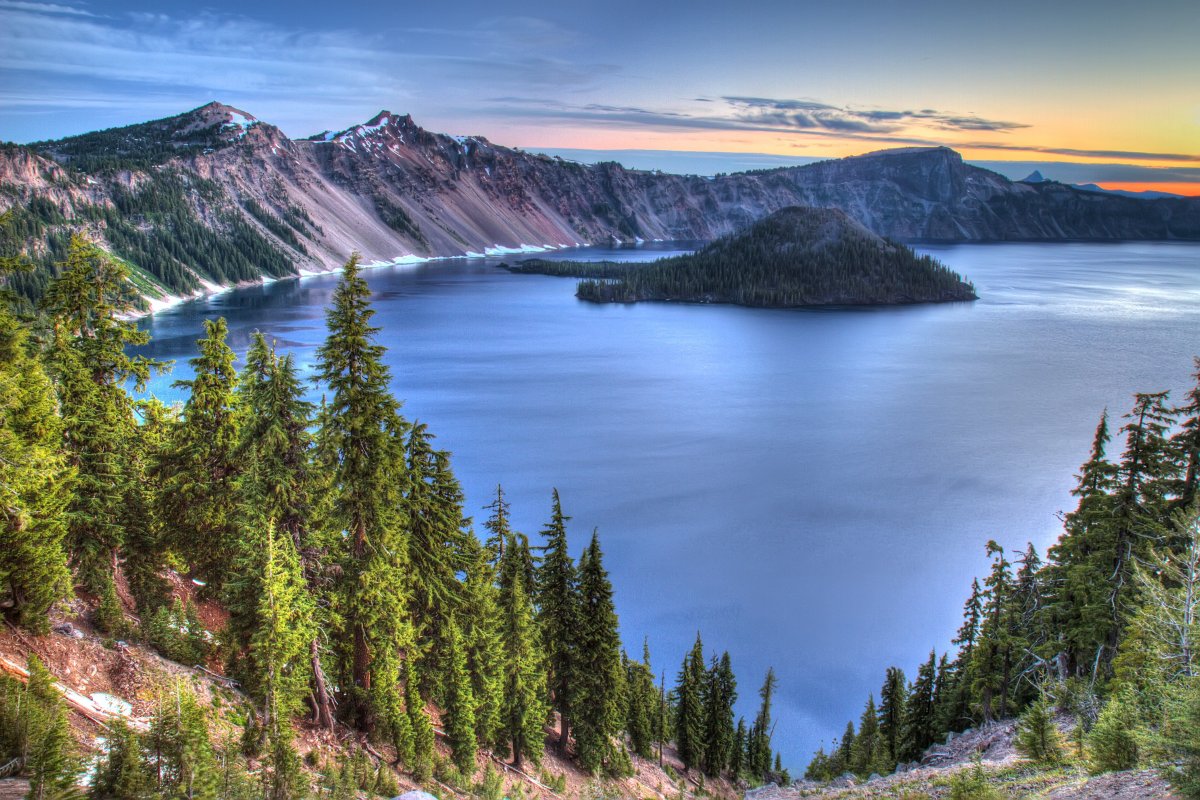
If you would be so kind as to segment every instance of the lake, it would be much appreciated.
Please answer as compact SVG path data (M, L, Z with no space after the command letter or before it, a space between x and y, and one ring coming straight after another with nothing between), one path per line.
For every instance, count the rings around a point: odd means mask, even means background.
M752 719L764 671L772 664L780 678L775 743L793 774L800 774L816 745L838 735L895 663L911 677L932 646L941 652L953 637L972 576L986 571L985 542L994 538L1013 552L1031 541L1043 552L1061 530L1056 512L1072 508L1073 473L1086 458L1096 421L1105 406L1119 419L1136 391L1186 391L1200 343L1200 244L1126 243L1122 244L1010 244L921 247L975 282L981 300L971 303L860 310L765 310L701 305L592 305L575 300L573 279L506 273L492 260L458 260L365 270L404 415L426 422L453 459L478 531L498 482L504 485L518 529L534 535L549 516L551 488L560 489L576 555L598 527L628 649L637 657L648 635L656 671L665 667L669 685L699 629L709 651L729 650L739 681L739 712ZM337 275L281 281L193 301L145 318L151 356L179 361L173 374L155 380L150 389L164 399L178 398L169 382L185 376L203 318L227 317L232 347L243 356L252 330L261 329L310 371ZM614 252L596 248L558 253L555 257L650 258L677 251L662 244Z

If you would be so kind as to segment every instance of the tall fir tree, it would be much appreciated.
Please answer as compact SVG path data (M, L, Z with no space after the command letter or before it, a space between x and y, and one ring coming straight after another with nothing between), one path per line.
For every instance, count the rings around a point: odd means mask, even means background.
M907 712L907 682L903 671L897 667L889 667L886 672L885 679L880 691L879 716L879 728L884 750L880 760L888 766L887 771L891 772L901 755L904 743L904 722Z
M634 752L644 758L651 759L653 752L652 744L656 739L656 721L659 714L659 697L651 667L648 641L643 642L643 658L640 662L625 658L626 670L627 699L625 717L625 729L629 733L631 746Z
M26 328L6 307L0 307L0 483L7 498L0 504L0 597L5 599L6 616L39 634L48 630L48 613L53 604L71 596L71 580L64 543L67 531L65 511L71 499L73 474L62 451L62 432L52 385L37 359L33 357Z
M192 800L218 800L218 774L216 753L210 735L207 718L190 687L181 682L170 692L159 697L146 739L146 748L153 753L156 790L164 797Z
M1193 362L1195 371L1193 375L1196 384L1188 391L1183 404L1174 410L1182 419L1178 431L1172 436L1171 443L1176 448L1182 468L1182 474L1173 489L1175 508L1190 509L1200 495L1200 357L1195 357Z
M603 767L613 772L619 751L614 739L622 728L625 684L617 616L613 600L613 590L603 563L597 532L593 532L590 544L581 556L578 573L579 625L575 638L575 676L572 688L577 754L580 765L586 771L594 773Z
M239 470L235 452L238 436L234 390L237 376L234 367L235 355L226 343L227 327L224 318L204 321L205 336L198 341L200 355L189 361L195 375L191 380L176 380L174 387L188 391L180 422L175 428L159 467L161 516L173 531L173 544L212 593L219 591L232 566L231 562L239 544L237 475Z
M707 676L707 687L705 696L704 752L702 762L703 769L709 776L721 776L729 766L734 745L734 713L733 706L737 698L736 681L728 652L724 652L719 660L714 657Z
M475 733L478 742L488 744L495 742L499 731L503 688L504 645L501 635L500 595L496 585L497 576L495 567L488 557L488 550L473 536L468 539L464 556L467 563L463 592L462 617L462 631L474 706Z
M340 561L342 576L334 605L341 683L347 696L342 706L348 718L367 731L373 730L382 712L394 717L384 723L396 729L395 681L400 677L395 655L412 646L412 629L408 606L411 591L406 534L400 509L407 479L401 442L405 426L389 387L389 371L383 362L384 348L374 342L379 329L371 325L370 290L359 273L357 253L346 264L326 316L328 336L317 352L316 378L330 393L319 419L318 460L330 474L330 528L344 533ZM387 676L375 676L377 662L389 667Z
M759 691L760 706L750 733L750 745L748 749L748 765L753 777L764 780L771 769L771 742L774 726L772 720L772 703L777 681L773 668L769 668L762 686Z
M546 671L538 641L532 605L527 590L529 557L527 543L514 533L503 546L499 578L501 621L501 635L504 646L502 675L503 685L498 746L510 749L514 766L520 770L526 757L535 762L540 760L545 741L544 726L547 710L545 699Z
M141 389L153 370L161 365L128 353L128 348L146 344L149 336L126 317L137 307L127 268L78 234L71 239L60 277L51 282L42 301L50 326L48 363L57 387L65 452L75 473L74 490L66 510L68 552L80 581L92 591L102 590L124 547L132 488L139 477L131 469L129 450L135 424L131 402L123 387L128 380Z
M912 685L909 695L904 720L904 733L903 746L897 755L899 761L911 761L918 760L923 752L934 742L938 732L936 687L937 669L936 653L931 651L928 660L919 667L916 681Z
M700 634L697 633L695 644L683 662L676 682L674 724L677 754L686 770L701 765L704 751L704 686L707 673Z
M852 771L861 776L865 776L877 770L878 766L884 757L883 752L885 747L879 726L878 711L875 704L873 695L870 695L861 716L850 762Z
M536 576L538 617L548 669L548 686L552 709L558 712L560 721L559 750L564 756L567 752L572 719L573 685L576 677L577 649L576 635L580 625L580 617L577 569L568 549L566 523L570 518L564 515L557 488L552 497L551 521L541 531L546 543L539 548L541 557Z
M1014 666L1014 654L1017 647L1014 621L1013 582L1010 562L1006 559L1003 548L994 541L989 541L986 550L993 560L992 569L985 583L983 616L977 641L972 654L971 672L973 677L972 696L977 699L982 719L987 722L1008 716Z
M473 694L470 674L468 670L466 648L459 627L452 616L447 623L448 650L447 654L448 668L447 682L444 693L446 698L445 704L444 721L454 763L465 777L471 777L475 770L475 758L477 747L475 711L476 702Z

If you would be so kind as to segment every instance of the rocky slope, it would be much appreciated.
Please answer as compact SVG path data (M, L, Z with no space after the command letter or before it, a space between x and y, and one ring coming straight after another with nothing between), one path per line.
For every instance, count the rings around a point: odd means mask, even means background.
M964 164L959 155L945 148L887 151L805 166L706 178L629 170L612 163L587 166L495 145L480 137L453 137L424 131L410 117L384 112L349 130L296 140L245 112L215 102L177 117L50 142L0 147L0 211L14 210L0 246L30 248L45 266L62 253L68 231L85 229L139 269L164 292L194 292L207 282L227 283L337 267L353 249L374 262L638 239L715 239L780 209L796 205L838 208L877 234L904 240L1109 239L1200 239L1200 199L1135 199L1081 191L1059 184L1014 183L995 173ZM247 257L250 267L220 248L221 238Z

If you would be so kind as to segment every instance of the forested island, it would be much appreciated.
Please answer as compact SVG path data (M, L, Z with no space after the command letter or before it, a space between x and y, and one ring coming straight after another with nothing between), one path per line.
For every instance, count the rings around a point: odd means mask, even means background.
M973 285L930 256L917 255L911 248L875 235L839 210L792 207L778 211L737 234L716 240L692 254L660 259L648 264L609 262L568 262L533 259L504 267L513 272L581 277L576 296L592 302L621 302L656 301L733 304L760 307L866 306L977 300Z

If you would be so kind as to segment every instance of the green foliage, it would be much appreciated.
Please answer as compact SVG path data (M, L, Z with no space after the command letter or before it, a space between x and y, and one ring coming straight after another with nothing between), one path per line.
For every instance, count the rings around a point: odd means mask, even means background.
M1200 797L1200 680L1194 677L1182 683L1176 690L1162 737L1162 744L1167 761L1177 763L1176 767L1167 771L1167 776L1172 785L1187 798L1194 800Z
M71 595L71 581L64 542L67 531L66 509L71 498L73 474L61 448L62 429L50 380L32 353L27 331L13 314L0 303L0 483L5 489L6 500L0 505L0 597L9 601L6 616L37 633L47 630L49 608Z
M625 674L621 654L617 615L614 607L612 587L603 564L598 535L594 532L588 547L581 556L578 573L578 629L575 636L575 675L572 701L575 717L575 734L579 764L586 771L594 773L603 768L609 775L622 775L630 772L628 756L617 746L615 738L622 728L625 699Z
M888 667L882 688L879 709L879 728L884 748L881 763L888 765L881 772L892 772L899 759L904 742L904 722L907 715L907 686L904 672L896 667Z
M978 759L972 767L958 770L951 778L950 785L949 800L1004 800L1004 795L994 786L990 782Z
M478 743L476 737L475 704L470 675L467 668L467 655L462 635L452 617L448 624L448 663L449 669L445 691L446 700L444 723L448 736L454 762L460 772L469 777L475 772L475 756Z
M421 782L429 779L433 769L435 735L431 721L420 693L417 677L412 660L406 660L407 674L405 682L405 704L412 733L413 747L412 772Z
M107 751L98 764L89 795L94 800L147 800L152 797L154 783L141 737L120 719L110 724L106 743Z
M186 606L176 597L170 605L161 605L151 618L145 631L148 640L164 657L185 665L204 664L212 650L207 633L195 613L195 609L189 602Z
M1046 765L1056 765L1062 762L1065 756L1062 739L1054 720L1053 702L1050 696L1044 693L1039 699L1032 703L1020 718L1016 728L1015 745L1018 751L1035 763Z
M773 728L771 717L771 710L773 695L778 683L773 668L769 668L759 692L760 707L748 737L749 741L747 749L747 766L752 778L765 779L771 769L771 735ZM870 704L872 719L875 719L873 700ZM878 729L877 720L873 725L873 735Z
M167 798L187 798L191 800L209 800L218 797L218 783L217 756L211 741L206 717L190 687L180 682L170 693L159 698L145 742L146 748L155 754L157 782L160 793Z
M543 724L546 718L546 673L531 605L527 591L530 557L527 541L518 534L511 534L503 545L499 568L501 624L501 638L504 644L502 675L503 686L498 747L511 749L514 766L520 768L526 756L535 762L540 760L544 744Z
M29 676L27 684L0 675L0 753L8 757L14 756L24 760L23 772L31 784L27 797L37 800L56 796L60 792L69 794L75 785L81 767L67 717L65 705L52 677L36 655L31 655L26 663Z
M698 632L696 641L690 653L685 657L678 676L675 691L674 725L676 746L679 757L686 770L701 764L704 747L704 711L703 696L706 671L701 637Z
M463 589L462 619L466 664L470 679L470 690L475 703L473 711L476 740L486 745L497 741L500 728L503 685L504 645L501 636L500 596L496 584L496 569L488 558L488 552L473 535L466 540L464 558L468 563Z
M734 712L733 706L737 699L736 682L729 655L726 651L720 659L713 658L707 675L704 696L705 713L702 764L704 772L710 776L720 776L729 768L735 746L740 746L740 742L735 742Z
M489 761L486 765L480 782L476 786L476 793L480 800L503 800L503 777Z
M1117 692L1106 704L1086 739L1086 750L1088 769L1094 774L1112 771L1122 771L1136 768L1140 759L1140 747L1138 739L1138 730L1140 722L1136 699L1128 692Z
M571 725L574 683L578 670L578 643L576 639L580 626L580 601L576 566L568 551L566 523L570 518L564 515L556 488L553 492L551 520L541 531L546 543L541 547L542 557L536 575L537 616L549 672L547 681L552 708L559 712L561 725L559 746L565 755Z

